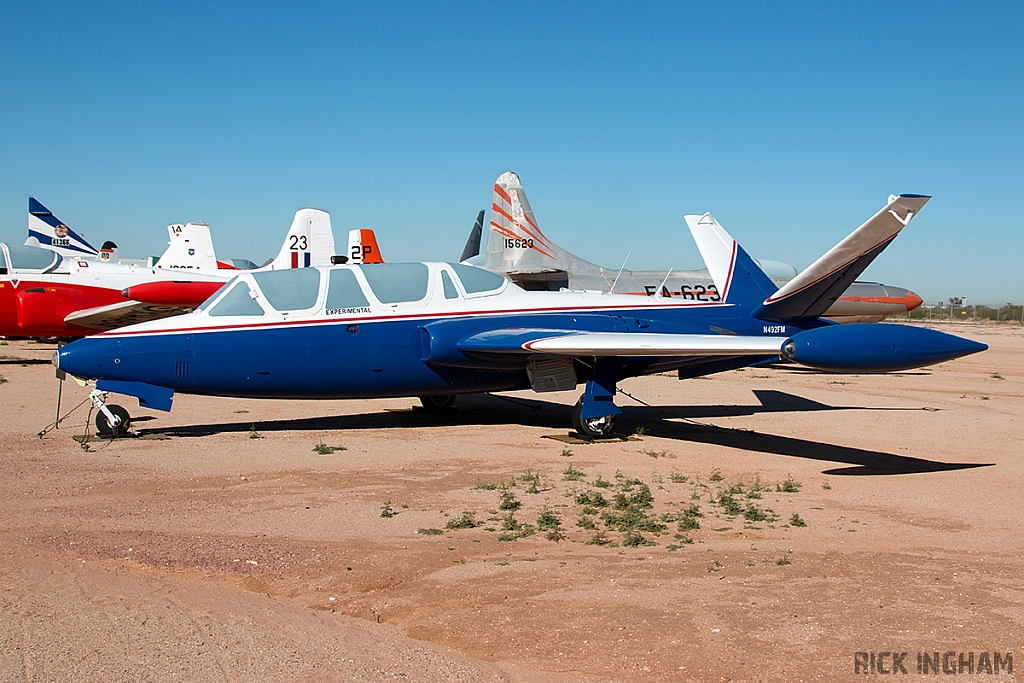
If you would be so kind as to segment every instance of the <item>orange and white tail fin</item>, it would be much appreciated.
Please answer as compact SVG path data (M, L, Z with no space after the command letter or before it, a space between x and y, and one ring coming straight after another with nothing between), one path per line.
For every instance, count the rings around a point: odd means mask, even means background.
M218 265L210 231L207 223L190 222L184 225L172 225L167 227L171 239L168 247L153 267L159 269L172 269L195 270L214 272L218 271Z
M356 264L360 263L367 264L373 264L384 263L373 230L364 228L350 230L348 238L348 263Z
M297 211L278 255L262 269L273 270L306 267L327 266L331 265L331 258L334 254L335 244L329 214L321 209L305 208Z

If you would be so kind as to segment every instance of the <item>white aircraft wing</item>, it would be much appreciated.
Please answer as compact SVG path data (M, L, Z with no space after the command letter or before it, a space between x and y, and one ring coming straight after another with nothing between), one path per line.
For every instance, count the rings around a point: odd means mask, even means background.
M747 356L768 356L780 354L782 345L788 337L782 336L759 336L599 332L582 332L562 330L522 329L507 329L490 331L471 336L456 343L461 352L483 354L531 353L564 356L592 356L605 357L628 356L674 357Z

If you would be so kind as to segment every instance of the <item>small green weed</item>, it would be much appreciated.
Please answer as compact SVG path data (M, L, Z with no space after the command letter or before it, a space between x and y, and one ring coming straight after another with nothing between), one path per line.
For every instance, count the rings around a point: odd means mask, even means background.
M510 490L506 490L502 493L499 505L499 509L509 511L520 509L521 504Z
M741 507L734 497L726 492L722 492L719 496L717 503L726 515L739 515L742 511Z
M497 484L484 482L480 482L474 486L474 490L495 490L499 487Z
M383 518L392 518L395 514L391 506L391 502L389 499L381 508L380 516Z
M789 521L790 526L795 527L806 527L807 525L806 521L801 518L798 513L793 513Z
M994 373L990 376L995 379L1003 380L1005 379L1001 374L997 373Z
M561 454L560 452L561 457L571 457L573 454L571 449L567 447L566 447L562 449Z
M475 520L475 513L471 511L464 511L460 517L449 520L446 524L446 529L450 530L469 529L480 525L481 523Z
M336 452L347 450L347 447L341 446L329 446L322 442L315 446L312 451L320 455L330 455ZM249 437L252 438L260 438L258 437Z
M646 435L647 431L646 427L642 426L637 426L634 432L636 436L642 436Z
M663 458L668 457L667 451L659 451L650 450L642 452L653 459Z
M713 482L718 482L723 480L723 477L721 473L719 468L714 468L709 476L709 480Z
M752 504L749 503L744 513L744 518L750 521L763 521L768 518L764 511Z
M776 561L776 566L786 566L792 564L788 556L783 556Z
M249 435L249 439L261 439L264 437L257 431L256 431L254 423L252 423L250 428Z
M670 480L674 483L685 483L688 481L688 477L680 473L673 470L670 474Z
M794 493L799 492L802 487L801 483L791 477L787 477L787 479L776 485L776 492Z
M433 536L442 535L443 533L442 529L432 528L421 528L417 530L417 533L422 535Z
M606 536L604 532L599 531L595 533L592 537L584 543L588 545L593 545L606 546L612 543Z
M628 547L651 546L656 545L656 543L646 538L638 530L630 530L625 533L621 544Z
M600 488L611 488L612 486L611 482L604 480L600 474L599 474L593 483L593 486Z
M576 495L575 502L579 505L587 506L595 508L607 507L609 504L600 492L586 490L581 492Z
M822 485L822 489L825 490L831 490L832 488L829 482L825 481Z
M587 530L592 530L596 528L594 521L589 517L582 514L578 519L576 525L581 528Z
M563 481L579 481L585 479L585 473L581 470L575 468L570 464L563 473Z
M537 530L548 530L557 529L561 523L559 516L551 510L544 508L539 515L537 521Z

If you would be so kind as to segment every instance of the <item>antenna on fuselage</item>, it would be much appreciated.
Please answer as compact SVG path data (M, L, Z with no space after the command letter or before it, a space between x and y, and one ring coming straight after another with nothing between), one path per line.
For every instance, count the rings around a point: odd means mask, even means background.
M665 291L665 287L666 283L672 272L674 271L670 268L658 289L654 295L656 297L663 297L663 292Z
M618 280L622 273L630 255L631 255L631 250L630 250L624 260L622 265L619 270L612 284L610 289L610 293L613 293Z

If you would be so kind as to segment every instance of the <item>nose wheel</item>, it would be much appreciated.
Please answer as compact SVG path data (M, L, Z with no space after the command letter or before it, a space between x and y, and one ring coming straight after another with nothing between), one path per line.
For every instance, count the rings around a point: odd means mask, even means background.
M584 400L582 396L574 406L572 414L572 421L574 429L580 434L587 438L598 438L610 435L614 429L615 415L607 415L585 419L582 416L583 404Z
M95 419L95 424L98 434L105 438L115 438L127 433L131 423L130 415L124 407L115 404L107 405L104 400L106 393L95 389L90 394L90 398L98 412Z

